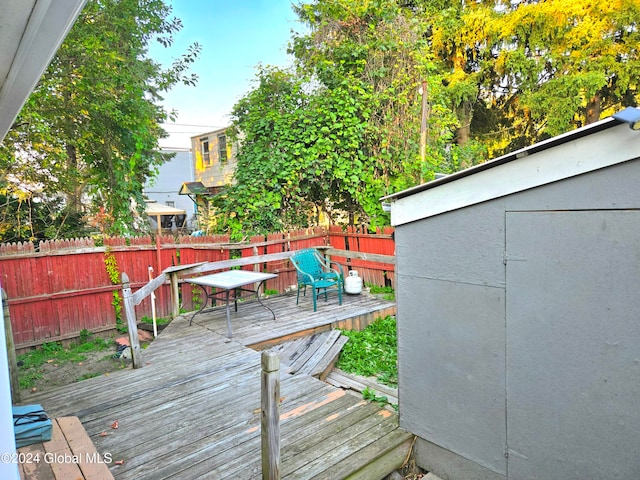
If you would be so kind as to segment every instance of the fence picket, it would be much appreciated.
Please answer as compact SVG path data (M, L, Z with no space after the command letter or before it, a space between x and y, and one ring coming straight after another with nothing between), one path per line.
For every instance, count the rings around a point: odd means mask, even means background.
M120 286L112 284L105 265L106 251L113 253L119 272L127 272L134 291L148 282L148 267L156 265L157 253L155 241L150 235L136 237L104 237L104 247L96 247L92 238L42 241L36 246L30 242L0 244L0 280L7 293L12 311L13 334L17 349L24 349L48 341L74 338L84 329L95 332L113 330L116 325L116 312L114 306ZM320 227L275 233L252 238L250 243L232 244L228 235L212 235L201 237L183 237L163 236L159 239L162 267L229 260L234 250L245 256L283 252L329 244L337 250L355 250L386 255L394 255L393 228L387 228L370 235L365 229L350 227L343 231L340 226L332 225L327 229ZM380 285L394 281L394 265L333 256L332 260L351 268L357 268L365 282ZM260 268L279 275L265 286L281 293L296 283L295 272L289 260L260 265ZM157 290L157 313L159 317L168 316L174 312L168 283ZM181 284L182 309L193 310L198 300L190 286ZM151 315L151 302L147 298L134 308L138 318Z

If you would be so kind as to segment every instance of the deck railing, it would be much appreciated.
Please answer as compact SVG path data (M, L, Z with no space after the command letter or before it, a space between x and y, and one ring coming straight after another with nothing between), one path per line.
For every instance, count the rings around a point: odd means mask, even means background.
M73 341L83 330L96 334L111 335L122 321L121 272L126 271L133 293L144 287L149 283L149 270L163 272L172 267L180 268L185 264L191 264L233 260L285 253L309 247L330 247L328 253L348 270L356 269L365 283L379 286L394 285L394 242L389 228L372 234L363 229L332 226L327 229L319 228L258 236L234 244L225 236L191 237L169 237L106 238L102 247L95 246L93 239L82 239L20 244L0 244L0 283L7 293L12 316L14 342L18 352L53 341ZM138 318L153 317L153 305L159 318L177 315L174 299L180 294L183 310L194 310L198 302L199 291L187 286L170 282L166 279L158 281L154 303L149 295L134 307ZM266 283L266 289L283 293L295 285L295 270L284 256L283 260L267 262L252 268L277 273L278 277Z

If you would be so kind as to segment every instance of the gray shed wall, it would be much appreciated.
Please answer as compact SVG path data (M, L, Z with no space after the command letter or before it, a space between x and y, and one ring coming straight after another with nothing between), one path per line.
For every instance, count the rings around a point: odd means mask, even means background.
M640 290L640 161L636 160L397 227L396 232L400 416L401 426L422 438L418 445L419 463L446 478L457 473L468 477L476 464L475 478L576 478L640 478L639 455L625 455L640 444L640 358L639 303L631 292ZM583 253L569 270L561 265L574 250ZM623 245L616 238L635 239ZM599 432L606 433L606 438L593 437ZM603 441L609 444L595 451ZM597 255L599 262L587 261Z

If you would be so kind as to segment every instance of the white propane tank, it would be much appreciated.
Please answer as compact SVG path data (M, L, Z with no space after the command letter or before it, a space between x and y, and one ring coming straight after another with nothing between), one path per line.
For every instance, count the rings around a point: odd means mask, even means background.
M355 270L350 270L348 275L345 279L344 285L346 294L360 294L362 290L362 286L363 284L362 279L358 276L358 272Z

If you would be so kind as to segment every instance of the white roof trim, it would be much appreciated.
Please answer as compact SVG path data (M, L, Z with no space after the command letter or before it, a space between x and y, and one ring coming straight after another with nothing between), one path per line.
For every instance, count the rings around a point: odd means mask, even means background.
M82 9L87 0L33 0L29 2L22 0L2 0L8 2L7 11L17 18L28 18L23 31L17 30L6 33L11 37L4 39L0 47L8 51L3 52L12 62L5 78L0 78L0 141L3 139L24 104ZM13 18L3 18L7 23Z
M387 197L392 201L391 224L396 226L444 213L586 173L640 157L640 133L632 130L625 124L620 124L561 144L466 176L400 197Z

